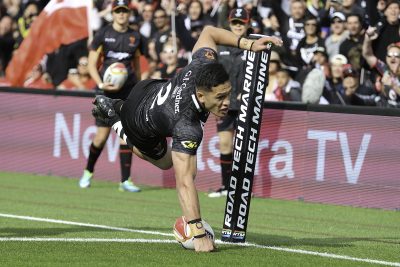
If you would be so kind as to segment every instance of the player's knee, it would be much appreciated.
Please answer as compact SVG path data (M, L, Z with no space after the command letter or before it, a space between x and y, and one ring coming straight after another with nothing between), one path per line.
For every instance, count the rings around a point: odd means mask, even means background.
M93 143L95 147L104 147L104 146L106 142L107 138L99 137L96 136L93 140Z
M171 160L170 162L167 161L163 161L165 162L160 162L160 164L158 164L158 167L163 170L167 170L172 168L173 165Z

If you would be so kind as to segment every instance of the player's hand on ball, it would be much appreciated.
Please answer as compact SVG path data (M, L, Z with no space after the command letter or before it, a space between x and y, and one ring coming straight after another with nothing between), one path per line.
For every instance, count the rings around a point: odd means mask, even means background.
M196 238L194 239L194 243L195 251L198 252L210 252L214 250L215 248L213 240L209 238L206 236L207 237L200 238Z
M274 45L279 47L283 45L283 41L279 38L274 36L266 36L259 39L255 40L251 48L251 50L255 52L262 51L268 48L268 45L272 43Z
M120 89L121 88L119 88L111 83L104 83L102 87L103 90L112 91L116 91Z

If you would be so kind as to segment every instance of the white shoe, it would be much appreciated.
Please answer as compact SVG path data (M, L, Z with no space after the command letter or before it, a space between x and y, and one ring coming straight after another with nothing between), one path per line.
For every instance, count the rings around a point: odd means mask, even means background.
M208 197L212 198L216 198L220 197L227 196L228 191L223 187L221 187L221 188L214 192L209 193L208 196Z
M90 187L91 183L91 180L93 176L93 173L89 172L88 170L84 170L84 172L79 182L80 189L81 188L86 188Z
M129 179L121 183L120 182L119 191L134 192L140 192L141 190L140 188L133 184L131 180L130 181L130 177Z

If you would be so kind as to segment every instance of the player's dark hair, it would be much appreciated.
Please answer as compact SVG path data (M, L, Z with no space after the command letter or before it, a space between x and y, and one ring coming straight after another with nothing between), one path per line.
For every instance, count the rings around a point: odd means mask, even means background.
M202 66L197 74L195 78L196 88L198 88L205 91L209 91L213 90L211 88L224 83L229 80L229 76L222 64L218 63L214 62L216 63L209 63Z

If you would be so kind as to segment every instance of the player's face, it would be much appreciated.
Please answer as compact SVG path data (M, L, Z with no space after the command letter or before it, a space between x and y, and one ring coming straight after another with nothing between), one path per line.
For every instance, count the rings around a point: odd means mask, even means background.
M228 112L230 101L230 95L232 87L230 81L226 81L226 82L211 88L213 89L210 91L206 91L198 90L198 98L203 104L206 110L219 117L225 116Z
M389 68L393 73L397 73L397 69L399 68L400 64L400 49L396 47L392 47L387 51L386 58L386 62Z
M130 11L125 8L118 8L112 12L114 22L115 22L121 25L127 24L129 21Z

